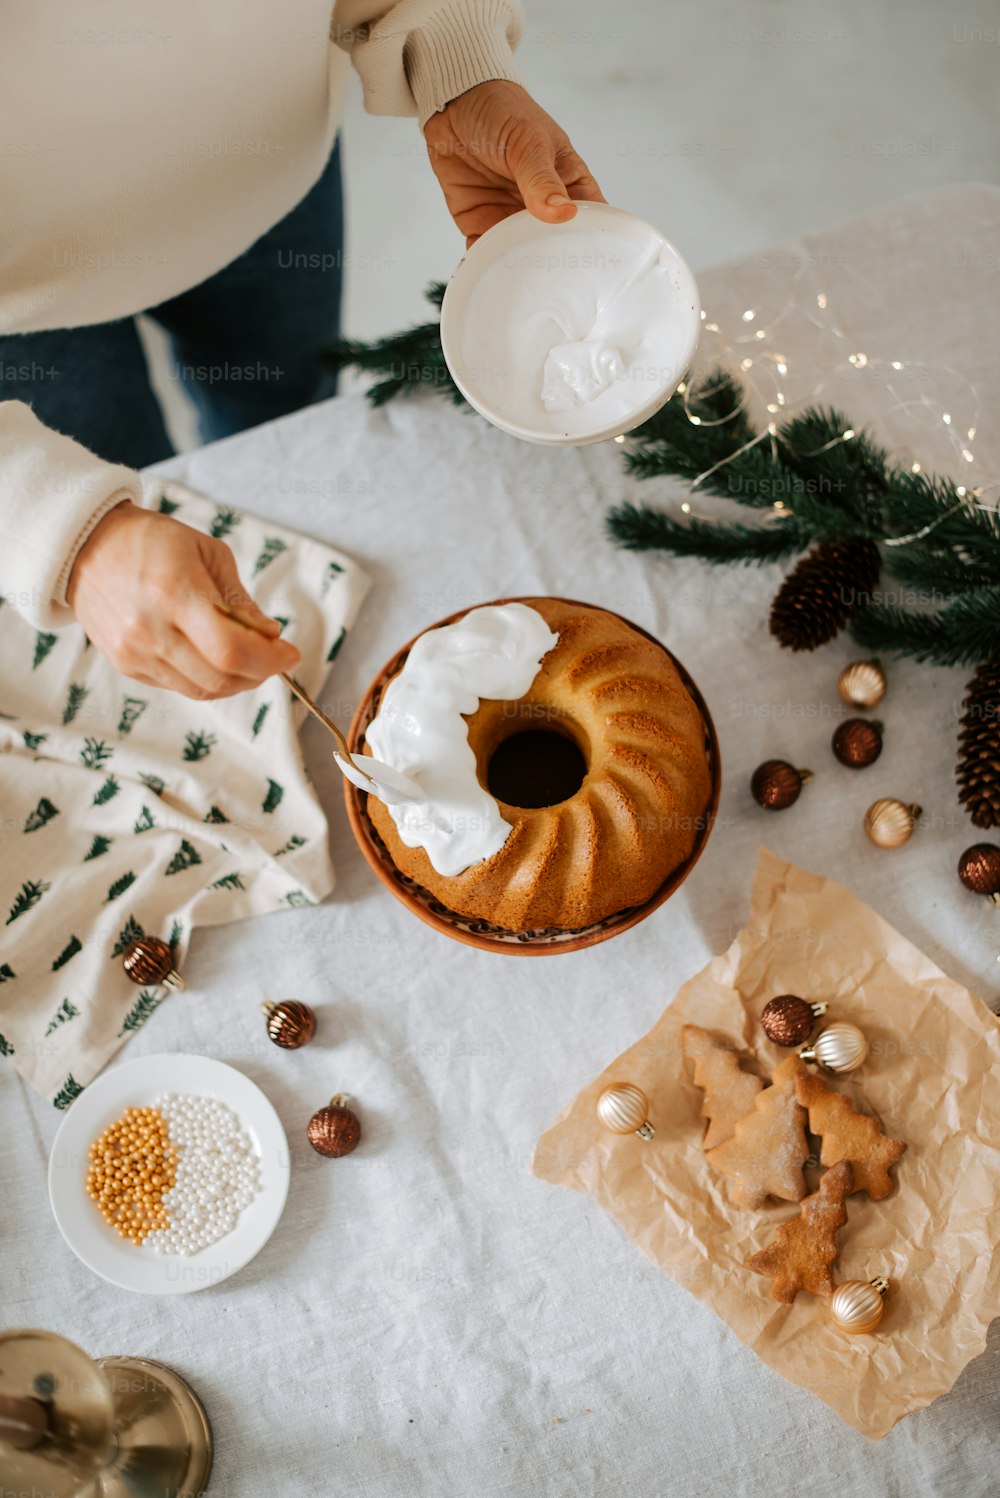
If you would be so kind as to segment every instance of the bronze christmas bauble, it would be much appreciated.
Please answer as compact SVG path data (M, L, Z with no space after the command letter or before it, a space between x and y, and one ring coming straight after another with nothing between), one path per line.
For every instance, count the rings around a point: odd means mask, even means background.
M895 849L905 844L912 836L916 822L922 813L919 806L906 804L894 798L881 798L873 803L867 811L864 824L867 835L877 846L888 849Z
M974 845L963 852L958 863L958 874L961 881L970 891L990 898L1000 904L1000 846L984 843Z
M352 1152L358 1144L361 1136L360 1122L354 1111L347 1105L349 1100L346 1094L336 1094L328 1105L318 1110L308 1122L307 1135L312 1148L325 1157L339 1158Z
M262 1007L267 1017L266 1022L267 1033L272 1042L281 1048L294 1049L308 1044L315 1034L317 1023L315 1013L309 1005L299 1001L282 1001L278 1003L265 1003Z
M827 1007L825 1003L812 1004L795 995L787 994L773 997L764 1007L761 1014L761 1024L768 1038L777 1045L787 1047L800 1045L807 1041L812 1033L817 1017L825 1012Z
M791 806L798 798L802 788L812 777L811 770L797 769L788 762L775 758L759 765L751 777L751 791L756 801L765 809L780 810Z
M841 723L832 736L832 751L840 763L850 768L862 768L876 762L882 750L882 724L859 718L850 718Z
M161 984L180 991L186 985L175 968L173 952L167 941L155 936L144 936L129 944L123 955L123 967L128 977L138 985L151 985Z
M885 695L887 684L884 669L878 660L852 662L843 669L838 680L838 691L843 701L849 705L859 708L869 709L877 705Z

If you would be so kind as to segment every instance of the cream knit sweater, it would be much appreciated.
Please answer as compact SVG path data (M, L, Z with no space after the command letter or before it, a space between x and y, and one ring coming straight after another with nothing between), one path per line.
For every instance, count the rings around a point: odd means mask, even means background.
M467 89L491 79L517 80L512 54L522 26L520 0L174 0L5 0L0 11L0 53L5 60L0 98L0 333L81 326L133 315L201 282L231 261L302 199L325 166L342 106L350 60L362 78L366 109L373 114L416 115L420 123ZM56 628L72 622L64 592L76 553L103 515L123 498L141 499L139 477L44 427L24 403L0 400L0 594L37 627Z

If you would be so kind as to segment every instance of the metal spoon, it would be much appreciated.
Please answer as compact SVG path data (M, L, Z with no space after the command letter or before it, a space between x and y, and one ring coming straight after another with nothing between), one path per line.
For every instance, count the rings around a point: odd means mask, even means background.
M333 753L334 760L346 778L359 788L391 805L402 803L421 803L426 799L424 793L415 780L385 763L367 755L360 756L360 761L352 755L345 737L337 726L310 696L299 682L288 673L281 672L281 678L295 695L324 726L336 741L337 747ZM219 613L237 623L258 633L263 633L239 611L217 600L213 605Z

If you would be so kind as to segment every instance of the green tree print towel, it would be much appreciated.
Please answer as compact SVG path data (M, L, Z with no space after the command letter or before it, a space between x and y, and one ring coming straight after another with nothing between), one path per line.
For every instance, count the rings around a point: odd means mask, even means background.
M305 775L298 744L299 708L269 711L281 699L274 683L220 703L196 702L131 682L115 672L75 626L55 633L35 631L10 609L0 609L0 652L18 674L11 697L18 712L0 718L0 753L4 754L6 815L0 833L0 1067L16 1067L56 1108L65 1109L131 1034L153 1019L168 990L131 984L120 962L130 942L148 932L169 941L182 967L193 927L317 903L332 889L324 814ZM299 675L310 692L321 692L336 644L351 627L368 583L353 561L330 548L238 510L222 495L215 504L174 482L149 488L147 504L227 542L262 608L289 621L288 632L304 655Z

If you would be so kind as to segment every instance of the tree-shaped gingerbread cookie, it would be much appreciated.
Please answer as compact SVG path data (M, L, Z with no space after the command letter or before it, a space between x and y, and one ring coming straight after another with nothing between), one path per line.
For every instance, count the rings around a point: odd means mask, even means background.
M747 1267L772 1277L771 1296L782 1304L791 1304L800 1288L817 1295L831 1295L833 1290L832 1266L837 1256L837 1231L847 1220L845 1198L853 1188L853 1174L849 1161L843 1160L824 1172L818 1190L804 1199L796 1217L779 1228L770 1244L746 1260Z
M731 1179L730 1194L737 1205L751 1209L761 1208L769 1195L791 1201L800 1201L805 1190L802 1168L809 1154L805 1133L805 1114L796 1097L795 1083L796 1069L803 1064L793 1055L776 1067L771 1085L756 1094L753 1109L736 1124L733 1136L708 1152L707 1158L714 1167Z
M899 1159L906 1149L906 1143L885 1136L874 1119L857 1111L847 1097L831 1090L821 1077L806 1070L801 1064L794 1083L798 1100L808 1112L810 1131L822 1137L821 1163L830 1166L846 1159L853 1166L854 1191L867 1191L872 1200L881 1200L890 1194L894 1184L888 1173L889 1167Z
M683 1046L686 1057L694 1062L694 1082L705 1094L701 1112L709 1121L702 1147L708 1151L733 1136L738 1121L750 1112L756 1096L765 1085L761 1079L741 1069L738 1053L715 1036L698 1026L685 1024L683 1028Z

